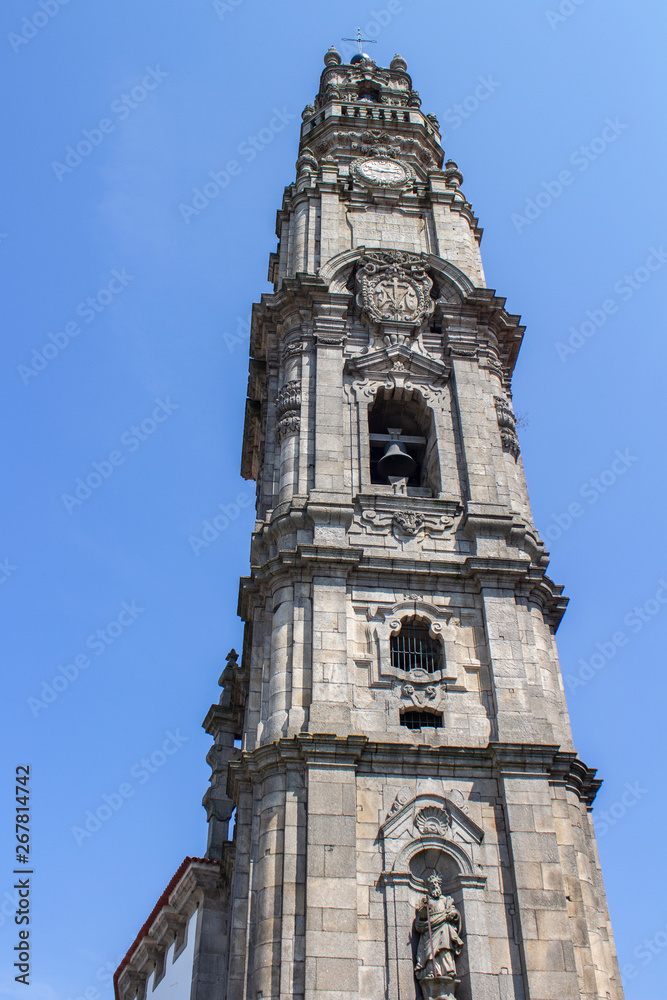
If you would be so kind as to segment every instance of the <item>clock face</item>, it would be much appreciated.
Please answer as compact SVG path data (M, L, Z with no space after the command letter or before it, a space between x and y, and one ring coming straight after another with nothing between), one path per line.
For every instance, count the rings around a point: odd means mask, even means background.
M368 183L385 186L399 186L405 183L408 177L408 172L403 164L392 159L379 157L373 158L357 163L357 171L361 178Z

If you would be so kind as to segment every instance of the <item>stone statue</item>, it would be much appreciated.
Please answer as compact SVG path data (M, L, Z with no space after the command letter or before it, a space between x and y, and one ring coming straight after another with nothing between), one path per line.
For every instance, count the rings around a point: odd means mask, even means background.
M456 977L456 957L460 954L463 944L461 937L461 916L454 906L452 897L442 895L442 879L436 874L432 874L428 880L430 884L428 895L423 897L415 917L415 928L420 934L415 963L415 975L421 986L424 1000L451 1000L459 981Z

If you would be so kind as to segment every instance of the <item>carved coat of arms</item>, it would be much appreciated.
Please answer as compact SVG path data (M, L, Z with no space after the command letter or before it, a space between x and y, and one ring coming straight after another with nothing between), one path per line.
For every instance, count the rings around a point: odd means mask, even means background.
M374 251L367 254L362 260L362 265L357 273L357 303L368 320L375 324L406 325L418 328L433 311L435 303L430 295L432 284L419 257L402 251Z

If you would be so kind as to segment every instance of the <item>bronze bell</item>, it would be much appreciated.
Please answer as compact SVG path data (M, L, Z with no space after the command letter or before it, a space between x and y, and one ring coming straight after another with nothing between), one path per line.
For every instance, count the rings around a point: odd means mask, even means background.
M385 448L384 454L378 463L378 472L381 477L388 480L392 478L411 478L417 467L417 463L407 451L401 441L390 441Z

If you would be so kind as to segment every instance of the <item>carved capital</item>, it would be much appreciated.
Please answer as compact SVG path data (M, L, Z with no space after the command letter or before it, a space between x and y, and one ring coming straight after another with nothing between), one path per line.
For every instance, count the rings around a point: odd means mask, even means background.
M304 349L304 342L300 339L289 343L287 343L283 346L281 356L282 363L285 364L290 360L301 355Z
M301 405L301 392L300 383L296 380L291 380L284 384L278 394L276 402L276 409L278 417L282 417L285 413L294 410L299 410Z

